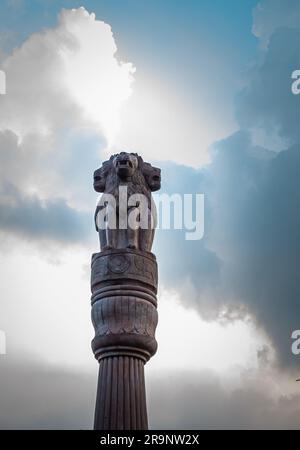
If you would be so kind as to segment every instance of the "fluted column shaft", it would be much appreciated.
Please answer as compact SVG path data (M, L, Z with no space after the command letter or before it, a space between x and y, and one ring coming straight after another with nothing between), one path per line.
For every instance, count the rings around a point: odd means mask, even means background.
M144 375L144 364L142 360L136 357L122 356L114 356L101 359L99 365L99 374L97 398L97 406L95 414L95 419L94 428L105 430L127 430L148 429L145 386Z

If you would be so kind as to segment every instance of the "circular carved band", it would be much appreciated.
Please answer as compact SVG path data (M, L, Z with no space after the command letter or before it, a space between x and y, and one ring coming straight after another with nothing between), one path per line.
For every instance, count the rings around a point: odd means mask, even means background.
M116 296L136 296L140 298L148 301L152 303L156 308L157 304L157 300L155 294L150 290L144 287L137 286L133 284L127 285L114 285L105 287L95 291L91 297L91 301L92 305L97 301L103 298L111 297Z
M157 265L155 256L149 252L142 252L137 250L123 249L113 249L103 252L97 253L92 256L91 288L93 293L104 286L116 284L122 284L130 282L137 284L141 284L156 294L157 292Z

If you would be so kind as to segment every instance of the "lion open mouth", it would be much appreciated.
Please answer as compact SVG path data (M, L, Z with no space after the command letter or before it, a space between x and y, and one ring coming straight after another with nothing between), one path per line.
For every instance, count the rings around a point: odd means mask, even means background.
M128 167L133 168L133 165L131 161L129 160L117 160L117 167Z

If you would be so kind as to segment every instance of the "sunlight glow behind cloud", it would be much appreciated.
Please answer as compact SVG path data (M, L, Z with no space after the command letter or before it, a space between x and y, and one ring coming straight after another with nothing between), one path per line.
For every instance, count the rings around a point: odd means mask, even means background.
M96 125L100 124L110 146L112 144L119 125L119 117L121 105L131 94L131 86L135 69L131 63L119 62L115 55L117 49L110 26L103 22L95 19L95 14L90 14L83 8L70 10L63 10L61 14L60 26L70 33L75 40L76 48L61 53L64 63L63 81L71 95L82 109L85 117Z

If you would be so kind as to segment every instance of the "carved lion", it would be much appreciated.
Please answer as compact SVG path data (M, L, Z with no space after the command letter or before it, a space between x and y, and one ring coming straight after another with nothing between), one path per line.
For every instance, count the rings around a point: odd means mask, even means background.
M144 251L151 251L156 223L156 212L151 193L160 189L161 181L161 170L146 162L136 153L122 152L111 156L109 160L104 162L101 167L94 172L94 189L98 192L103 193L99 200L95 214L95 220L96 228L99 234L101 250L116 248L123 248L138 249ZM99 227L99 216L103 219ZM115 220L109 220L114 214Z

